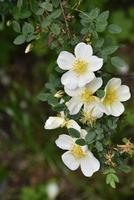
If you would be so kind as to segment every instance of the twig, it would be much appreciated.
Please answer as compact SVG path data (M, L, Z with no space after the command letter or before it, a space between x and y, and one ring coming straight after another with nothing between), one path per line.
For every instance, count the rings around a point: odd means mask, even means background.
M81 3L81 0L78 0L77 4L76 2L72 9L77 10Z
M69 37L71 38L71 34L69 28L69 27L66 16L64 10L62 2L62 0L60 0L60 5L64 19L66 27L67 32Z

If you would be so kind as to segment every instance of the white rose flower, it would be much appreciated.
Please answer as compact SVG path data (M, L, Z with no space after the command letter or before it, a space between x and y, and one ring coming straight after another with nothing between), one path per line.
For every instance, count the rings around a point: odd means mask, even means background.
M75 129L80 132L80 128L81 129L77 122L71 119L71 120L65 118L64 112L62 112L61 111L60 116L54 117L53 116L49 117L45 123L44 128L47 129L55 129L61 127L67 127L68 129L71 128Z
M72 97L66 104L66 105L69 110L71 115L74 115L78 113L83 105L84 105L84 109L88 110L87 109L88 107L92 107L92 108L96 106L96 103L101 109L101 102L99 98L93 95L101 86L102 84L102 79L100 78L94 78L94 80L93 80L85 86L81 88L78 88L74 90L69 90L69 89L65 87L65 91L68 95ZM95 113L95 110L94 111Z
M98 70L102 67L103 63L103 59L96 56L93 56L93 50L91 46L81 42L76 45L74 52L75 56L71 53L66 51L62 51L59 55L57 61L58 66L62 69L64 70L68 70L68 72L64 73L61 78L61 83L69 89L74 89L78 87L82 87L86 84L93 80L95 76L94 73L94 72Z
M60 148L64 150L68 150L62 156L62 160L67 167L71 170L76 170L80 166L82 172L86 177L90 177L92 176L94 172L98 171L100 167L100 163L88 149L87 145L83 146L78 145L75 143L76 139L69 136L70 135L63 134L59 136L59 137L56 141L56 145ZM85 129L84 131L82 130L84 133L85 135Z
M105 108L105 112L107 115L111 115L117 117L121 115L124 111L124 107L122 103L121 102L127 101L131 96L130 92L129 87L125 85L121 85L121 79L119 78L113 78L109 80L105 88L105 95L103 99L102 97L102 101Z

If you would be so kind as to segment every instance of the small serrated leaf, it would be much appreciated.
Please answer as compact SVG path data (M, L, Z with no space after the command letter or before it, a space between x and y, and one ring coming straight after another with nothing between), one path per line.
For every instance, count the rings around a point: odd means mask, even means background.
M80 134L76 129L70 128L68 130L69 135L75 138L79 138L80 136Z
M109 16L109 11L105 11L101 13L97 18L97 22L103 22L107 20Z
M32 24L25 22L22 28L22 30L23 34L27 34L35 32L34 31L34 26Z
M96 133L92 131L93 132L89 132L86 136L85 139L88 144L92 142L93 142L94 139L96 135Z
M126 173L130 173L132 169L131 167L127 165L122 165L124 166L120 166L119 168L122 172Z
M49 94L49 93L40 92L37 96L37 98L41 101L47 101Z
M77 144L81 146L84 146L86 144L84 139L78 139L74 142Z
M51 29L51 30L53 34L58 35L60 34L61 30L60 26L57 24L52 24Z
M94 9L92 9L88 15L91 20L92 18L92 20L97 18L99 14L100 10L101 9L96 8Z
M96 93L99 98L100 98L104 97L105 93L104 90L100 89L96 92Z
M45 2L43 2L39 4L41 8L43 8L47 11L52 12L53 8L52 4L47 1Z
M96 148L99 152L103 151L103 146L101 142L97 141L95 145Z
M15 32L20 33L21 32L21 28L19 23L18 22L14 20L12 23L13 29Z
M115 24L112 24L108 26L108 30L110 33L117 34L121 32L122 31L121 27Z
M56 9L58 10L53 11L51 15L50 14L51 18L56 19L59 17L60 17L61 13L61 9Z
M19 35L14 39L13 43L17 45L23 44L25 41L26 40L25 35Z
M112 66L113 65L118 68L122 67L127 66L127 63L121 58L117 56L113 57L111 59Z
M116 45L112 46L105 47L102 51L102 54L107 55L109 55L115 52L118 48L118 46Z

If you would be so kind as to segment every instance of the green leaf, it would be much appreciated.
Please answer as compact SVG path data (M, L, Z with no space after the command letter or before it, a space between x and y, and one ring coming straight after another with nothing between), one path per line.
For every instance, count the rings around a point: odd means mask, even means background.
M103 151L103 147L101 143L98 141L97 141L95 145L96 149L100 152Z
M85 139L88 144L92 143L96 135L96 133L92 131L93 132L89 132L86 136Z
M54 107L55 109L55 105L59 104L58 103L58 100L51 94L49 94L47 100L48 104Z
M102 51L103 56L104 55L108 55L114 53L118 48L118 46L116 45L112 46L105 47Z
M113 179L112 179L110 183L111 186L114 190L116 187L116 185Z
M25 22L22 28L22 30L23 34L27 34L32 33L34 32L34 28L32 24Z
M96 93L99 98L100 98L104 97L105 92L103 91L105 90L99 89Z
M51 30L53 34L58 35L60 34L61 30L60 26L57 24L52 24L51 29Z
M42 28L44 28L44 29L48 27L48 25L49 27L52 21L50 15L48 16L43 20L41 24Z
M116 183L119 183L119 180L116 174L112 173L108 173L110 174L107 174L106 179L106 183L110 185L112 188L116 188Z
M47 2L43 2L39 4L41 8L43 8L47 11L52 12L53 8L53 7L51 3L48 2L50 1L45 1Z
M37 35L32 34L29 34L28 36L27 34L26 41L29 42L37 38Z
M53 7L57 8L58 7L60 2L58 1L60 0L52 0L52 3Z
M132 169L130 166L126 165L123 165L119 167L120 170L125 173L130 173Z
M53 12L51 15L51 17L54 19L58 19L56 18L60 17L61 13L61 9L58 9L54 11Z
M122 31L121 27L115 24L112 24L108 26L108 30L109 32L115 34L113 33L117 34L121 32Z
M22 8L19 16L21 19L25 19L30 17L32 13L30 10L23 9Z
M104 39L102 38L100 38L96 40L95 43L95 47L97 48L101 48L102 47L104 43Z
M100 10L101 9L95 8L96 9L92 9L88 15L90 19L91 17L92 20L97 18L99 14Z
M35 0L32 0L30 4L30 8L33 13L35 14L39 7L39 1Z
M97 22L96 25L96 31L98 32L102 32L107 28L105 27L109 24L106 22L102 22L104 23L100 22Z
M106 184L112 185L110 186L113 188L117 187L116 186L114 181L112 177L112 174L108 174L106 177Z
M53 110L57 112L59 112L64 111L65 107L65 105L63 104L59 104L59 103L53 107Z
M111 181L112 178L111 175L112 174L108 174L106 177L106 182L108 185Z
M23 0L18 0L17 3L17 7L20 8L21 8L23 4Z
M84 146L86 144L84 139L77 139L75 143L81 146Z
M103 32L108 24L107 20L109 16L109 11L105 11L103 12L97 17L96 22L96 31L99 32Z
M118 68L122 67L127 66L127 63L121 58L117 56L113 57L112 56L111 61L112 65Z
M69 135L75 138L79 138L80 136L80 134L76 129L70 128L68 130Z
M97 22L104 22L108 19L109 15L109 11L105 11L101 13L97 18Z
M104 138L104 134L101 133L97 135L96 140L102 140Z
M21 32L21 28L19 23L18 22L14 20L12 23L13 29L15 32L20 33Z
M63 70L57 66L56 68L55 66L55 71L56 71L60 73L64 73L64 70Z
M44 11L44 8L39 8L36 12L35 14L38 15L43 15Z
M109 128L109 129L113 130L117 128L117 123L116 118L114 119L113 117L112 119L108 119L107 124Z
M104 174L115 173L116 173L115 169L111 168L107 169L104 171Z
M49 94L49 93L40 92L37 96L37 98L41 101L47 101Z
M13 43L17 45L23 44L25 41L26 40L25 35L20 35L18 36L14 39Z
M86 28L88 27L84 28L81 30L81 34L85 35L86 34L90 31Z
M116 174L111 174L112 177L114 181L115 182L119 183L119 179Z

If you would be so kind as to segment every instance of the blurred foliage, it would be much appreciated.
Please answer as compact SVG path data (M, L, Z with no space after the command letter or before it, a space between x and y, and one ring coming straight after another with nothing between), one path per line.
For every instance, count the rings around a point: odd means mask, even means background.
M44 122L50 112L48 104L39 102L37 98L38 91L42 88L43 84L48 81L48 76L52 73L55 66L54 61L56 59L58 50L57 45L61 48L66 48L63 45L64 41L58 36L62 33L68 49L73 44L82 39L76 36L71 44L67 34L63 33L66 29L65 23L58 0L46 1L31 1L0 0L0 42L1 46L0 61L0 86L1 90L0 95L0 156L1 163L0 170L0 199L5 200L27 200L31 199L36 200L45 199L49 199L46 188L50 180L54 179L60 190L57 199L62 199L102 200L106 199L113 200L130 200L134 199L134 177L133 162L128 160L132 168L131 173L129 168L121 169L129 174L119 174L120 183L115 191L108 187L105 183L104 177L97 174L89 180L85 178L77 172L71 172L64 167L54 143L59 131L64 133L64 130L52 131L52 134L43 129ZM111 34L112 39L115 47L121 42L125 44L118 49L119 55L127 61L122 63L125 68L118 66L121 62L121 58L113 56L106 69L111 73L122 77L124 82L129 85L133 94L134 90L133 77L129 72L134 73L133 64L134 48L133 44L134 38L134 5L132 1L126 0L113 1L105 0L78 1L70 0L69 5L63 0L66 13L70 7L77 6L80 1L80 9L88 12L92 8L98 7L102 10L110 10L110 20L111 26L108 27L109 33L120 32L120 28L112 24L118 24L123 31L115 37ZM126 112L119 123L118 135L113 134L113 140L120 143L122 136L133 139L134 121L134 103L132 98L129 104ZM74 25L72 19L69 14L69 24L73 33L75 27L81 27L84 33L84 27L79 24ZM33 51L28 55L24 53L26 47L29 42L34 44ZM41 16L44 11L47 18L47 24ZM110 172L111 176L118 182L117 178ZM75 11L71 16L80 14ZM24 44L16 47L13 43L18 44ZM84 16L80 13L81 21ZM51 89L51 84L46 86ZM52 83L55 81L50 77ZM27 2L34 2L32 5ZM59 84L55 82L55 87ZM60 17L61 23L58 22ZM59 28L63 25L63 29Z

